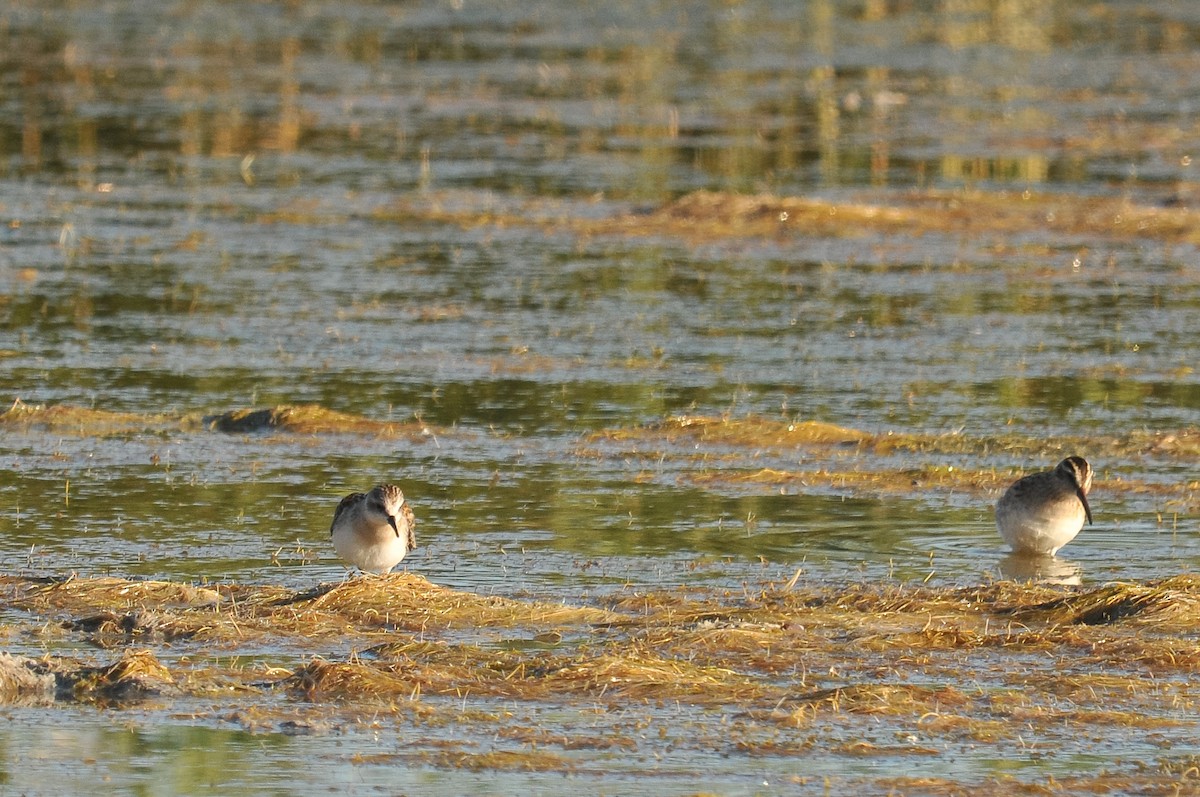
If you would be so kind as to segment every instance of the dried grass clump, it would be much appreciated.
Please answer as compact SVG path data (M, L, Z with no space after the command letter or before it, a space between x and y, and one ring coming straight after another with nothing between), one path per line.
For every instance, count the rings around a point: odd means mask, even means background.
M280 683L312 700L327 699L389 702L417 697L423 694L461 696L465 695L519 697L524 696L511 679L504 676L500 662L488 659L477 649L432 646L424 649L429 656L424 656L414 649L405 654L392 649L383 660L371 661L360 659L344 662L332 662L321 659L310 661ZM383 647L371 649L370 653L385 653Z
M355 415L347 414L311 404L307 405L283 405L265 408L235 410L203 418L203 423L207 428L222 432L243 433L277 430L305 434L351 433L390 436L406 435L411 436L421 435L426 430L422 424L382 422Z
M1145 624L1168 625L1175 627L1200 628L1200 577L1185 575L1145 585L1130 583L1116 583L1080 594L1066 595L1034 605L1011 608L1006 612L1017 619L1067 624L1104 625L1130 620Z
M13 656L5 652L0 652L0 703L6 704L47 702L53 698L56 683L54 675L46 671L38 662L23 656Z
M676 416L664 421L643 427L608 430L594 434L592 439L606 439L619 441L640 440L658 440L669 444L687 440L719 445L769 447L818 446L853 446L871 440L871 435L861 431L815 421L791 421L767 419L757 416L740 419L703 416Z
M1018 726L1035 727L1059 727L1088 728L1098 732L1106 726L1152 730L1189 726L1193 723L1174 715L1164 715L1146 711L1147 704L1122 702L1100 691L1093 692L1090 703L1085 695L1086 686L1079 694L1079 702L1060 702L1049 705L1038 703L1014 705L999 715L1003 720Z
M1004 680L1025 694L1016 699L1017 704L1029 707L1031 695L1052 695L1059 698L1067 698L1085 705L1119 705L1124 701L1158 698L1164 685L1147 678L1141 673L1126 673L1108 670L1082 672L1073 670L1033 671L1015 670L1004 675ZM1036 709L1041 710L1046 707L1037 704Z
M935 687L916 685L862 684L821 690L791 698L789 702L795 705L818 705L827 707L831 710L870 714L893 713L911 713L914 709L927 710L939 710L946 707L960 707L970 704L970 699L962 692L952 687L944 686Z
M1183 638L1175 634L1164 636L1156 635L1152 637L1144 633L1128 637L1108 638L1092 641L1082 655L1084 661L1091 660L1104 663L1120 663L1124 666L1150 668L1156 672L1174 671L1193 672L1200 671L1200 642L1190 636Z
M360 662L332 662L316 659L301 667L282 683L286 686L301 693L309 700L333 698L338 699L364 699L368 698L391 700L401 696L408 696L416 691L412 682L387 669Z
M215 607L223 600L219 590L182 583L146 580L140 581L104 577L84 579L71 578L49 581L39 581L9 577L2 581L19 594L14 602L32 606L51 607L75 611L90 609L104 610L210 608Z
M693 473L687 478L693 483L703 485L726 484L765 484L803 489L821 488L829 490L845 490L857 493L870 491L871 495L910 495L918 491L949 490L960 492L984 493L997 489L1013 480L1013 476L992 471L972 470L946 466L927 466L919 468L855 470L844 470L821 467L800 471L766 468L750 471L727 469Z
M138 610L121 613L106 610L99 613L67 621L66 625L72 629L88 632L93 643L103 648L111 648L137 641L143 644L153 641L167 642L191 638L197 633L197 629L176 621L168 615L152 611Z
M103 647L150 641L202 640L211 644L234 646L254 640L274 640L274 644L310 647L321 640L360 637L366 644L379 644L379 636L401 630L421 632L449 629L476 630L521 627L552 634L570 629L613 622L619 616L600 609L523 601L465 593L438 587L416 574L398 573L385 576L367 576L296 592L273 586L222 585L214 588L155 581L130 581L112 578L44 580L0 576L0 592L11 606L34 612L57 611L68 615L66 627L91 634L91 641Z
M11 428L26 429L33 427L55 432L86 437L95 436L100 437L112 435L155 430L169 421L165 416L147 416L63 405L52 406L27 404L18 399L6 411L0 414L0 426Z
M605 626L613 628L642 628L659 625L668 625L674 628L681 628L700 623L725 623L734 622L747 613L747 608L707 597L697 598L683 590L651 590L653 591L622 593L609 600L608 607L617 615L609 619Z
M178 692L172 673L148 650L128 650L113 664L101 667L84 667L57 672L60 690L69 690L77 700L118 701L129 701L162 694Z
M1003 647L1018 648L1024 651L1053 649L1062 640L1038 631L1016 631L999 623L988 631L972 628L966 628L954 623L944 623L937 626L928 626L919 631L883 635L873 635L854 641L857 648L879 652L909 651L918 652L947 651L964 651L988 647Z
M1025 622L1008 614L1014 605L1025 606L1063 597L1063 589L1003 581L986 587L955 589L866 585L765 591L720 614L716 605L695 602L686 613L664 600L628 606L642 616L624 626L635 633L637 641L659 653L755 673L819 672L831 668L846 671L848 656L866 673L873 667L902 667L941 676L959 666L945 655L978 650L990 651L978 659L978 667L1002 667L1006 658L1066 650L1073 656L1096 643L1077 626L1033 621Z
M793 620L799 623L812 616L835 616L839 613L869 615L873 619L888 615L937 612L958 614L971 609L971 602L955 592L902 585L881 585L869 583L855 583L837 587L793 588L775 588L766 590L754 598L750 606L762 609L781 621ZM752 616L762 618L757 611ZM976 600L976 605L984 602Z
M844 713L874 716L908 715L920 717L940 715L944 709L966 709L974 705L970 697L952 686L931 686L904 684L864 683L822 689L806 693L789 695L768 712L752 712L752 716L789 726L802 727L812 722L817 716L827 713L839 714Z
M1019 193L927 190L894 197L889 204L880 204L875 194L869 202L843 201L765 194L750 195L700 190L678 198L650 212L639 210L598 215L592 210L582 214L572 203L539 199L497 202L450 191L397 200L373 212L374 217L412 223L419 220L476 229L481 227L541 229L557 235L672 238L684 246L752 239L848 238L941 235L961 239L978 239L1005 233L1023 234L1032 229L1098 240L1138 240L1200 242L1190 209L1131 205L1126 198L1053 196Z
M160 581L136 581L102 577L98 578L34 579L0 575L0 590L9 605L34 613L52 612L69 615L62 622L66 628L87 633L94 644L108 648L130 643L167 642L189 639L221 644L236 644L266 637L280 638L289 634L288 624L277 616L278 610L273 604L289 592L280 587L246 587L234 585L211 587Z
M529 626L549 628L608 622L615 619L611 613L591 608L518 601L494 596L482 596L439 587L415 574L396 573L383 576L364 576L337 584L323 585L315 590L279 600L302 614L315 613L306 619L319 623L323 614L363 626L395 628L417 631L433 629Z
M0 428L27 429L34 428L84 437L98 437L144 433L158 434L166 430L188 430L205 429L230 433L245 433L276 431L314 435L337 434L354 434L388 437L406 437L417 440L429 437L434 431L424 423L382 421L335 411L316 405L281 405L273 407L240 409L211 415L192 413L181 415L119 413L67 405L46 406L26 404L18 399L0 415Z
M284 680L287 685L311 698L319 696L344 698L393 700L420 694L462 696L467 694L525 700L548 700L568 696L677 701L719 705L731 702L756 700L766 695L778 695L778 689L733 671L661 657L636 645L614 646L598 653L582 652L569 656L489 650L475 646L414 642L379 645L366 652L377 661L357 660L339 663L315 659Z
M598 698L606 696L649 700L662 699L716 705L761 699L765 695L776 694L776 688L730 670L662 657L634 646L623 646L595 656L587 655L538 666L522 673L522 677L544 679L551 692L566 690Z
M639 636L639 642L647 647L678 657L692 657L697 660L721 666L769 672L794 670L799 659L822 648L822 641L809 633L797 633L777 626L753 624L714 627L703 624L689 629L654 628Z
M549 751L534 748L522 751L504 751L496 750L483 753L477 753L462 751L439 751L426 757L429 763L438 767L460 770L485 771L561 772L570 772L574 767L573 761L563 756Z

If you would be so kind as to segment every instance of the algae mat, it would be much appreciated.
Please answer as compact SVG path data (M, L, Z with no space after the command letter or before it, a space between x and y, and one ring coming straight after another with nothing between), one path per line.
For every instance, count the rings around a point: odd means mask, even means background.
M502 773L557 773L577 778L619 776L677 778L664 759L700 768L715 753L729 766L783 773L799 791L857 787L918 793L1172 792L1197 785L1195 672L1200 668L1200 578L1180 576L1150 583L1115 583L1092 589L1001 582L967 589L893 584L768 584L736 593L696 590L626 591L584 606L484 596L441 588L416 575L396 574L322 584L301 592L271 585L195 584L103 578L42 579L8 576L0 580L7 654L0 658L0 693L7 704L45 711L162 712L259 734L292 733L342 737L368 728L405 740L394 751L354 761ZM1082 753L1105 755L1120 748L1122 757L1089 776L1054 774ZM1008 774L984 774L983 762L1006 761Z

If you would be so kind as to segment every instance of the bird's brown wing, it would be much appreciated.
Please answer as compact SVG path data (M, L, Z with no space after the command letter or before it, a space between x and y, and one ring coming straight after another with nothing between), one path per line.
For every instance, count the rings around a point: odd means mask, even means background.
M352 493L343 498L339 503L335 510L332 522L330 528L330 536L332 536L333 528L337 525L338 519L343 512L353 503L366 497L364 493Z

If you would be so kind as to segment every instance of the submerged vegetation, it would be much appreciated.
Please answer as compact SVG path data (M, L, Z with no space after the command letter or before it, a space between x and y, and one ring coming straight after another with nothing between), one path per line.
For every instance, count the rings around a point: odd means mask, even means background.
M499 207L479 208L477 199L456 193L398 200L396 206L377 211L380 218L409 222L422 219L473 227L543 226L557 233L568 231L576 235L669 236L694 244L750 238L823 237L861 237L905 234L913 236L949 235L964 238L995 236L999 239L1039 229L1052 236L1082 236L1089 239L1128 240L1148 239L1193 244L1200 242L1190 209L1183 207L1139 206L1121 198L1048 194L926 190L891 196L884 204L875 192L869 202L837 201L805 197L736 194L700 190L687 194L650 212L625 212L597 218L567 213L551 200L541 199Z

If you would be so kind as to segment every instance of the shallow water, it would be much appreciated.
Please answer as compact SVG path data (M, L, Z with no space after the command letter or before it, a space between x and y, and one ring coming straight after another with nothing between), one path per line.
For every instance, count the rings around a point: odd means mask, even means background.
M676 414L810 418L871 431L1100 436L1200 426L1199 269L1193 241L1059 235L1050 225L991 236L848 234L690 242L661 236L575 235L568 226L487 224L489 212L539 210L545 220L645 211L695 189L820 197L888 205L916 189L1028 191L1159 206L1192 202L1198 13L1184 3L955 3L948 11L879 2L550 4L288 4L239 13L213 3L8 4L0 17L0 397L153 415L308 402L381 420L421 420L430 431L412 439L177 431L96 437L10 429L0 436L0 564L6 571L305 584L342 577L326 538L337 498L386 478L401 482L418 512L420 549L404 565L447 587L567 600L609 591L687 583L727 588L792 578L972 583L1013 574L991 526L991 496L918 491L900 498L693 480L678 459L585 440L587 432L657 422ZM1119 476L1167 485L1196 478L1191 461L1145 455L1097 465L1096 524L1064 551L1058 576L1093 581L1155 578L1200 566L1194 498L1104 493L1103 479ZM152 721L147 753L124 752L113 779L136 789L138 761L193 744ZM33 712L22 719L31 736L108 747L127 730L56 728ZM244 744L253 767L274 766L273 740L184 725L224 746ZM1021 470L1052 465L992 452L936 464ZM458 209L477 226L405 215L415 205ZM560 788L555 777L487 777L501 789ZM797 460L740 453L734 466L797 468ZM93 776L73 751L58 792ZM351 768L358 788L398 787L369 768ZM418 769L410 788L439 788L438 770ZM775 791L755 782L723 784L738 794ZM273 788L256 775L228 792ZM201 776L159 788L191 794ZM847 453L844 468L871 467Z

